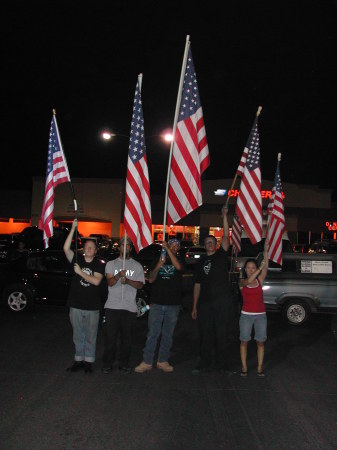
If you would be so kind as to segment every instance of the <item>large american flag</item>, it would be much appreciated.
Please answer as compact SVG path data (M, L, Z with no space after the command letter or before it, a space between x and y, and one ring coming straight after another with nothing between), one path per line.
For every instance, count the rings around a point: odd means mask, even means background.
M39 223L39 227L43 232L43 236L45 248L49 248L49 240L53 235L53 223L54 201L54 189L60 184L66 182L71 182L70 177L65 156L63 151L55 115L53 115L50 131L46 177L45 186L45 192L40 222Z
M278 160L274 184L273 191L270 204L270 209L269 224L267 234L269 241L268 258L278 264L282 265L282 237L285 226L285 221L282 188L280 174L279 162Z
M167 217L167 225L175 223L202 204L201 179L201 175L210 164L209 154L202 110L198 89L197 81L192 58L191 49L189 48L179 111L179 115L175 135L172 154L168 196Z
M246 147L248 151L246 162L243 172L240 187L240 191L237 202L236 209L237 215L251 242L254 244L262 240L262 208L261 185L260 154L258 124L258 119L256 116Z
M127 169L124 220L125 230L128 236L132 241L137 252L148 245L152 243L152 231L149 178L146 151L144 132L144 125L141 96L139 80L136 87L132 117Z

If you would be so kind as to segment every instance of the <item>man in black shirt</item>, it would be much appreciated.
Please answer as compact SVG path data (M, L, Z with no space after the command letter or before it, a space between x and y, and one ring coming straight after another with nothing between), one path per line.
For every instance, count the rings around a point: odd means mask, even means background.
M174 331L177 321L181 303L182 289L182 273L183 265L176 255L180 247L180 242L176 239L170 239L167 244L164 240L162 247L166 252L166 256L162 254L151 271L149 277L149 282L152 283L151 292L151 301L152 305L149 313L148 324L148 333L145 347L143 355L143 361L135 368L135 372L142 373L152 369L154 355L158 339L161 333L161 338L158 356L157 367L165 372L171 372L175 369L168 362L172 341Z
M64 244L64 250L66 257L70 263L74 264L74 274L72 281L68 298L68 305L70 308L69 316L73 329L73 339L75 346L75 360L72 366L67 369L68 371L75 372L83 368L86 372L92 373L92 365L95 360L96 342L101 304L101 292L99 286L103 278L104 272L104 264L95 258L97 251L95 240L87 240L84 245L84 256L78 255L76 263L75 255L71 248L71 244L74 233L77 226L77 221L75 218L70 232Z
M217 242L215 237L210 235L205 238L206 255L201 260L196 270L193 297L193 302L192 319L198 319L200 334L200 364L194 369L193 373L197 373L210 370L212 363L212 353L215 343L216 363L216 368L221 372L226 372L227 367L226 354L226 338L231 312L233 300L233 296L228 271L229 226L227 217L228 209L224 207L222 210L223 224L223 238L220 249L216 250Z

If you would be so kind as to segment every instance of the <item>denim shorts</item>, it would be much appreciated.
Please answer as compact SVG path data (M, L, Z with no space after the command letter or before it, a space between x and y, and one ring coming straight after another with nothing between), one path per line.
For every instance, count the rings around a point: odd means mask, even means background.
M255 334L254 339L259 342L265 342L267 338L267 319L266 314L241 314L239 323L240 327L240 341L247 342L251 340L252 329L254 325L254 330Z

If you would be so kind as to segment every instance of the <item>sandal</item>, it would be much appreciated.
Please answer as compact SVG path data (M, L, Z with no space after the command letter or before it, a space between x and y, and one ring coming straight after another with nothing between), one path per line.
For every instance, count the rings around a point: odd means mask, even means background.
M247 371L243 371L242 369L240 376L241 374L241 377L246 377L247 375Z
M263 371L259 371L261 372L257 372L257 375L260 377L264 377L265 375Z

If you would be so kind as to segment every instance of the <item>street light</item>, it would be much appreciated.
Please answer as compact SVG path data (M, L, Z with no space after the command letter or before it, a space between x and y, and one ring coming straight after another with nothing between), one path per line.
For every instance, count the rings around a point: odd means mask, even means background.
M129 136L122 134L111 133L107 131L103 131L101 135L104 140L111 140L112 138L120 136L125 137L129 139Z
M173 137L172 133L168 132L164 132L163 134L156 134L148 136L145 135L145 141L147 138L158 137L159 137L166 142L172 142L173 138ZM120 136L125 137L129 139L129 136L122 134L120 134L112 133L108 131L103 131L105 132L102 132L101 136L104 140L108 141L114 138L114 137L118 137Z

